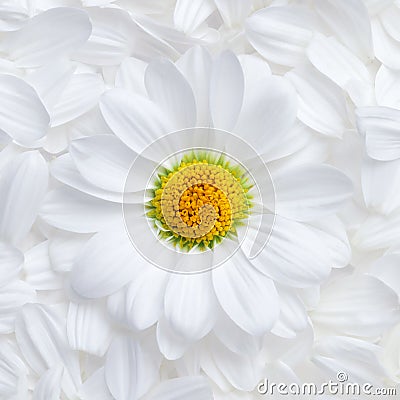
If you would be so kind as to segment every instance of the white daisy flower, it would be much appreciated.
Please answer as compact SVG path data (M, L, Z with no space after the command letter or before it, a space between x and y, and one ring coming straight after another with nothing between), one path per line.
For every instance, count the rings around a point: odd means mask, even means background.
M399 1L389 0L147 0L4 0L0 6L0 248L0 397L15 400L82 400L261 399L256 386L266 378L277 383L323 383L344 373L348 381L385 387L399 382L398 342L399 330L399 196L396 190L400 175L400 73Z
M143 330L157 323L159 345L165 354L178 343L181 349L173 358L215 328L220 317L232 321L233 329L258 337L273 329L283 335L291 335L302 326L289 317L290 303L303 307L291 289L319 284L330 275L331 268L347 265L349 255L343 228L339 221L331 217L352 194L351 182L335 168L321 164L317 149L307 156L298 151L308 142L309 133L296 119L296 95L289 82L271 75L266 64L250 56L243 59L243 67L231 52L222 53L214 62L205 50L196 48L183 56L175 65L167 61L153 62L145 69L142 82L129 73L143 71L142 63L133 61L123 66L117 75L118 86L139 86L147 92L146 96L120 88L109 91L103 97L100 104L103 117L115 135L97 135L73 141L69 154L59 157L52 165L52 175L65 184L50 193L40 215L46 222L60 229L83 234L96 233L84 247L75 261L71 274L72 287L82 296L92 298L108 296L107 309L114 318L134 330ZM258 230L252 224L252 209L242 218L245 223L250 222L250 236L235 253L232 249L241 237L235 215L225 213L224 201L218 192L208 193L221 211L218 228L207 235L194 237L170 227L175 223L161 218L159 198L163 190L163 183L196 165L205 166L205 172L214 175L217 170L228 176L238 176L236 187L246 193L248 178L240 166L245 160L228 165L212 156L219 145L215 131L209 130L208 152L201 154L192 151L197 142L191 141L194 135L187 134L188 148L167 139L166 144L184 153L176 159L177 164L161 164L168 147L152 154L151 163L140 157L143 163L128 182L133 184L134 191L144 190L153 170L158 165L156 183L148 189L150 203L146 203L143 197L131 192L126 207L133 201L134 220L133 229L140 227L143 240L136 251L121 223L121 206L126 178L136 155L158 138L172 130L190 128L198 124L233 131L255 147L266 162L276 160L271 173L278 199L275 205L276 216L267 216L260 235L268 235L273 224L272 232L265 250L252 260L247 259ZM230 259L223 267L200 274L170 274L152 265L138 253L157 257L172 270L180 267L176 260L183 254L193 261L192 269L209 270L213 265L211 258ZM273 193L266 174L253 169L254 181L271 197ZM195 201L194 189L187 193L181 213L196 218L186 203ZM166 250L171 242L173 237L178 251ZM200 183L197 194L202 197L206 188ZM253 71L244 81L243 68ZM238 205L253 201L244 196ZM192 258L191 246L200 251ZM146 213L143 208L146 204L153 209ZM154 236L154 223L158 230L158 238ZM341 247L340 254L332 251L337 246Z

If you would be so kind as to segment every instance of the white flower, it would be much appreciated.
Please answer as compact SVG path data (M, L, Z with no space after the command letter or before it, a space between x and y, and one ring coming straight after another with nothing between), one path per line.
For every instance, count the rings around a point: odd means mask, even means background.
M88 400L211 400L261 399L256 386L265 378L278 383L327 382L343 370L349 381L389 387L399 381L398 342L399 301L400 147L400 58L399 1L389 0L28 0L4 0L0 10L0 397L15 400Z
M175 65L166 61L152 63L146 68L143 78L148 98L120 88L107 92L101 100L102 116L116 135L97 135L73 141L68 155L61 156L52 163L52 175L66 185L51 191L40 215L50 224L64 230L81 233L96 233L77 258L71 273L72 286L81 295L92 298L110 296L107 303L108 311L114 318L135 330L145 329L158 321L158 339L160 347L168 357L177 357L167 350L166 343L178 342L183 350L215 328L217 320L227 317L234 321L232 328L258 337L273 329L282 336L292 335L303 327L306 319L301 302L293 292L293 288L317 285L327 278L332 267L346 266L349 255L346 238L341 223L332 216L351 195L351 182L333 167L317 163L312 163L313 155L305 162L298 151L308 140L308 134L296 119L296 96L290 85L282 79L271 75L266 65L253 57L244 57L242 68L237 58L229 52L223 53L214 60L202 48L195 48L184 55ZM128 171L136 155L154 140L168 131L191 127L197 124L230 130L238 134L255 147L266 161L281 159L280 165L271 170L277 197L275 222L268 216L261 230L265 236L273 224L272 234L264 251L252 261L246 259L257 232L250 224L250 237L223 267L197 275L169 274L152 266L135 251L124 229L120 227L122 194ZM144 70L139 62L133 62L119 71L119 85L143 84L132 74ZM145 163L133 174L136 191L143 188L150 175L144 174L147 167ZM142 239L154 237L144 215L134 221L135 227L140 227ZM138 250L145 252L150 243L156 255L162 255L162 240L145 239ZM211 254L231 256L232 241L223 239ZM266 178L254 169L252 173L263 191L270 191ZM213 265L203 257L199 261L200 270L207 270ZM218 144L211 131L210 147L215 149ZM243 78L243 68L248 68L254 73ZM293 306L300 310L295 319L290 310ZM165 260L173 269L176 265L173 258ZM332 249L338 245L341 252L332 253ZM179 150L181 145L175 142L170 144Z

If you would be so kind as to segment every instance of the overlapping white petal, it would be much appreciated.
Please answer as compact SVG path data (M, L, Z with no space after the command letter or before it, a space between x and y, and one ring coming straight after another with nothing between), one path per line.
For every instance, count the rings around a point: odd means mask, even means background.
M75 261L73 269L71 273L71 282L73 289L83 296L90 298L94 298L106 296L115 292L129 282L134 276L136 268L140 268L143 264L146 265L146 261L139 256L134 249L125 231L116 230L112 230L99 233L94 236L88 242Z
M259 336L269 331L277 320L279 312L278 296L272 280L261 273L251 265L249 261L243 256L240 260L236 256L228 263L222 267L218 268L213 271L212 276L215 293L221 306L230 318L243 330L255 336Z
M91 33L92 27L88 16L86 12L75 8L65 7L60 7L48 10L34 17L18 30L7 34L3 41L2 46L3 51L8 52L10 58L16 62L19 67L38 67L58 57L69 57L80 47L85 43Z
M164 113L170 117L170 121L173 121L173 129L176 130L194 126L196 121L196 108L194 96L191 88L189 84L183 76L178 70L174 64L167 60L153 62L147 67L145 75L145 84L149 97ZM160 136L164 132L157 132Z
M157 364L150 354L146 354L144 349L139 342L128 336L116 337L113 341L108 352L105 367L105 376L108 388L113 396L116 400L129 400L138 399L144 395L157 380Z
M286 75L294 85L298 93L299 99L299 103L298 118L305 124L311 128L326 135L336 137L341 137L343 133L350 125L347 116L346 100L342 90L312 67L310 66L303 66L305 67L295 68Z
M316 9L318 13L324 21L342 42L346 46L362 59L366 61L373 58L372 39L370 22L367 9L362 0L317 0L315 3Z
M195 30L206 20L215 9L215 5L213 0L204 0L206 1L198 0L191 1L189 0L177 0L174 12L174 23L177 28L188 34L192 33Z
M193 341L197 341L206 335L212 329L217 317L216 310L217 300L213 291L211 272L201 274L187 275L174 275L169 279L165 294L165 315L168 322L172 329L185 339Z
M187 377L177 378L165 381L156 387L149 395L149 400L184 400L188 398L195 400L209 400L213 398L211 390L205 378L198 376L194 376L192 377Z
M256 0L153 0L144 2L123 0L4 0L0 6L0 394L0 399L160 400L184 399L255 400L257 385L264 377L277 382L324 382L344 370L352 381L389 385L399 380L398 339L400 314L399 257L400 217L399 178L400 42L399 1L355 0L272 1ZM241 226L236 226L214 249L194 257L156 236L161 223L149 224L145 203L153 196L151 175L159 164L170 167L184 151L214 147L230 156L232 164L244 163L255 184L249 191L253 207ZM166 134L187 128L172 139L140 153ZM149 254L173 273L158 268L141 254ZM221 256L228 259L222 266L218 262Z
M315 347L315 353L313 357L313 362L320 368L324 370L327 376L334 376L339 372L344 371L348 376L350 382L356 382L362 384L366 382L377 385L382 384L382 378L384 375L384 368L380 362L381 352L381 348L376 345L353 337L337 336L328 336L317 343Z
M228 52L224 52L214 61L211 73L210 82L210 109L213 126L220 129L231 131L235 125L242 106L244 87L244 81L243 72L237 57L232 53Z
M16 322L16 334L17 342L25 358L30 366L39 376L44 373L49 369L61 365L65 368L62 383L62 389L68 395L73 395L81 382L79 363L77 354L71 350L68 344L65 326L65 319L56 306L50 307L37 304L33 304L24 306Z
M44 372L39 380L36 385L33 394L33 400L56 400L60 398L61 392L61 382L63 370L62 366L56 366Z
M388 161L400 158L400 142L399 137L400 115L400 110L394 109L387 107L364 107L356 109L357 123L358 129L361 134L365 136L366 144L366 150L369 156L377 160L384 161Z
M265 246L259 254L252 254L257 257L251 259L251 263L259 270L273 279L285 285L299 287L306 287L321 283L327 278L333 265L333 261L330 257L327 248L320 235L314 230L309 228L303 224L280 217L275 218L269 217L260 235L256 227L250 227L249 235L243 245L244 251L251 256L254 243L259 246Z
M120 204L108 202L67 187L61 187L48 192L40 211L41 218L51 225L60 229L78 233L93 233L102 230L120 219L122 213Z
M124 143L133 150L139 153L153 141L172 130L172 126L170 120L162 109L152 101L144 97L130 93L121 89L115 89L106 93L100 100L100 107L104 118L108 125L119 138ZM179 106L176 102L174 106Z
M12 279L17 277L22 267L24 260L24 255L16 248L4 242L0 242L0 265L2 266L2 270L0 280L0 286L4 285L11 281Z
M239 133L251 145L257 149L259 153L268 155L270 149L277 143L281 142L283 138L294 125L297 113L297 100L293 86L282 78L274 76L267 79L259 81L256 87L245 96L241 112L237 123L233 131Z
M261 10L249 17L246 22L246 31L248 39L252 45L263 57L275 63L290 66L294 66L305 59L305 49L313 37L313 31L318 25L317 15L313 11L304 7L292 5L294 6L283 6L269 7Z
M312 320L325 330L336 333L361 337L376 337L381 331L397 322L400 318L400 311L397 294L387 286L374 277L368 276L363 276L352 279L340 279L323 289L320 302L315 310L311 314Z
M69 305L67 319L67 334L70 347L74 350L78 350L101 357L105 354L111 341L111 324L104 312L103 303L87 302L79 304L71 302Z
M349 94L354 103L359 106L369 104L373 101L372 78L366 66L360 59L344 46L334 37L327 37L320 34L315 34L307 49L307 55L309 60L316 68Z
M35 90L23 80L17 77L9 75L0 74L0 106L2 110L0 117L1 130L18 143L24 146L31 146L46 135L50 119L47 111Z
M18 244L30 230L37 216L40 207L48 187L48 170L46 162L39 152L34 151L30 152L25 152L17 156L3 168L0 180L0 193L2 193L0 200L0 236L3 240L8 241L14 244Z
M107 308L111 316L122 324L127 326L134 330L144 330L155 324L163 313L164 307L164 297L165 289L169 278L169 274L149 264L135 275L135 279L123 289L112 295L108 299L107 304Z
M283 169L272 176L276 193L276 199L275 210L278 215L300 221L304 221L316 219L323 216L334 214L351 197L353 189L351 181L340 171L332 166L324 165L303 164L305 165Z

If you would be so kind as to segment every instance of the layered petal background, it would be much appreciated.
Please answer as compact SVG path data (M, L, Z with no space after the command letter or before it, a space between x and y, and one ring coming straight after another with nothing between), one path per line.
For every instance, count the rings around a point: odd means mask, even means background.
M0 400L254 400L262 398L302 398L294 394L262 393L264 379L277 385L322 384L343 377L345 382L400 392L400 2L393 0L5 0L0 3ZM248 225L193 262L192 268L204 267L201 273L187 273L184 251L168 252L162 238L163 224L151 229L144 206L153 173L168 164L165 159L203 146L236 155L232 160L246 167L255 183ZM146 253L170 263L173 271L156 267ZM140 234L138 247L128 228L132 223ZM343 398L326 390L314 399ZM226 261L214 269L218 253Z

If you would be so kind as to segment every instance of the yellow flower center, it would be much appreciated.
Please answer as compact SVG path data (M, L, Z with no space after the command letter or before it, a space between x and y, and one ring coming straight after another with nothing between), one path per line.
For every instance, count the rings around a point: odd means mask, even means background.
M201 250L212 248L225 237L236 232L235 227L242 219L247 218L250 205L248 192L250 188L244 173L239 167L233 168L227 163L220 160L214 163L206 159L198 160L195 155L173 168L158 176L152 199L148 205L150 209L147 215L156 221L155 225L158 229L161 237L170 241L181 248L187 250L197 247Z

